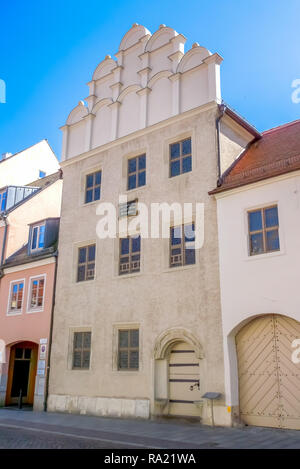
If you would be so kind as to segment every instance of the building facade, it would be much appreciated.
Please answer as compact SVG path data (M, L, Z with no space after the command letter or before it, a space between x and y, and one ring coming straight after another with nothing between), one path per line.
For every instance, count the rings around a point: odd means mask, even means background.
M1 252L0 283L0 406L20 405L22 397L22 404L33 406L35 410L42 410L45 406L47 375L47 369L56 269L57 246L62 187L62 176L60 171L34 181L29 185L6 187L6 206L0 213Z
M300 257L300 219L299 215L300 153L300 120L267 131L241 155L225 174L220 187L213 191L218 207L219 253L224 353L226 402L245 424L300 429L300 310L298 277Z
M216 202L207 192L214 187L219 176L257 135L257 131L232 111L221 109L220 70L221 57L196 44L184 54L185 37L163 24L153 35L143 26L134 24L122 39L115 61L108 55L97 67L89 84L89 96L70 113L63 131L62 167L64 174L56 298L50 371L48 410L89 414L148 418L160 415L201 417L203 422L210 423L210 405L202 397L207 391L221 394L214 407L216 424L231 424L231 409L226 406L225 398ZM138 221L142 203L149 209L154 204L192 203L192 212L179 222L172 213L167 228L170 238L143 237ZM112 204L119 217L132 222L127 233L118 225L116 235L102 239L96 234L103 203ZM194 229L196 203L204 204L204 223ZM195 238L182 234L197 230L204 233L204 245L195 249ZM120 195L127 197L127 204L120 204Z

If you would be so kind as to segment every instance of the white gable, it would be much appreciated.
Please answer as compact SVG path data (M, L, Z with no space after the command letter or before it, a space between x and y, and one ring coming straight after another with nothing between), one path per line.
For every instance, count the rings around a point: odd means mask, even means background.
M64 133L62 160L67 159L144 128L209 102L221 100L220 89L219 68L222 58L217 54L212 54L205 48L195 43L191 49L184 54L185 37L169 27L162 25L153 35L143 26L134 24L121 41L115 60L108 55L96 68L89 85L89 95L84 102L80 102L69 115L66 124L62 129Z

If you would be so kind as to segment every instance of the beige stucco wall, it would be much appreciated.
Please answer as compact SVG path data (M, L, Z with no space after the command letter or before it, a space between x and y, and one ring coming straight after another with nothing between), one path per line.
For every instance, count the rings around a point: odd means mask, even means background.
M57 287L51 362L49 410L57 410L117 415L140 415L135 410L138 401L143 407L142 416L149 416L146 403L150 403L150 414L157 413L154 397L167 397L166 377L163 370L154 376L158 368L154 358L154 348L160 335L165 331L173 328L184 330L193 335L202 347L204 356L201 360L201 395L208 391L217 391L224 394L224 378L219 284L216 203L207 193L215 186L217 174L216 139L215 120L218 112L215 104L201 108L191 116L176 118L140 133L119 140L86 158L82 157L63 163L64 181L60 230ZM194 266L172 269L168 268L168 240L156 239L142 239L141 270L139 274L119 277L117 273L118 257L118 240L110 239L101 240L96 237L96 225L99 218L96 214L97 204L83 205L84 178L86 173L98 169L102 169L102 193L101 202L113 202L117 208L119 194L126 193L127 157L147 153L147 186L128 192L129 201L135 197L148 205L152 202L205 202L205 244L197 253L197 260ZM140 368L138 372L121 372L115 370L116 354L116 327L124 324L140 326ZM193 171L173 178L168 177L169 143L192 136ZM86 371L71 370L72 332L81 328L92 330L92 348L90 369ZM75 283L75 276L78 244L85 245L90 241L96 241L96 274L94 281ZM216 406L215 415L216 423L227 424L231 421L222 399ZM205 415L208 422L208 410Z

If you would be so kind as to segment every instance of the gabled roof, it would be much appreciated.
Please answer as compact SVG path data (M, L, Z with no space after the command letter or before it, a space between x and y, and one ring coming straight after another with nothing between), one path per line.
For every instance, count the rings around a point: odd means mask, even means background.
M273 128L262 133L262 138L250 144L238 158L234 162L222 176L222 181L220 186L209 193L212 194L235 188L269 178L300 169L300 119L292 122Z
M6 268L33 262L39 260L50 257L55 256L57 252L57 243L55 242L51 247L45 248L34 253L28 254L28 243L24 245L5 260L4 264L1 266L1 270Z

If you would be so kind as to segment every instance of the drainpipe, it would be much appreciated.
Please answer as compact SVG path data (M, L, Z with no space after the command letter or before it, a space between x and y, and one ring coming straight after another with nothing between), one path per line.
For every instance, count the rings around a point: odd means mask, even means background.
M8 214L4 213L1 215L1 219L4 221L5 225L5 228L3 241L2 246L1 263L0 265L2 266L4 262L5 248L6 248L7 232L8 228L7 215Z
M221 186L222 182L221 165L221 158L220 139L220 122L225 113L226 110L226 106L223 102L219 107L220 113L216 120L217 141L217 157L218 157L217 161L218 169L217 167L218 172L217 187Z
M51 319L50 323L49 342L48 355L47 362L47 366L46 370L47 370L46 378L45 393L43 409L46 413L47 411L47 403L49 392L49 388L50 366L50 361L52 344L53 328L54 309L55 305L56 280L57 276L57 261L58 251L56 251L54 255L55 257L55 265L54 280L53 291L52 300Z

